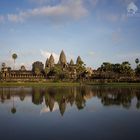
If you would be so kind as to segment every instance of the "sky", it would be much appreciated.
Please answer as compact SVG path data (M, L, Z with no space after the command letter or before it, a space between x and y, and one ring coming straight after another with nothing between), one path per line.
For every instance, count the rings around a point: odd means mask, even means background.
M91 67L94 69L98 68L103 62L120 63L123 61L129 61L132 65L133 69L136 66L135 61L136 57L140 59L140 0L0 0L0 63L5 62L7 66L13 67L14 63L11 57L12 53L17 53L18 57L16 61L16 68L18 69L21 65L25 65L27 69L31 69L32 63L36 61L40 61L45 64L46 59L53 53L56 62L58 61L61 50L65 50L64 51L67 57L68 63L72 58L75 62L77 57L79 54L87 67Z

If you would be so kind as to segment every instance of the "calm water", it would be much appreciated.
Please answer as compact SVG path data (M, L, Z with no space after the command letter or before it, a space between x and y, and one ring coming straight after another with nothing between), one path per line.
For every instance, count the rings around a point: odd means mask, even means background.
M54 87L44 88L0 88L0 140L48 140L87 140L99 140L104 139L108 140L111 139L122 140L126 139L129 140L140 139L140 88L122 88L100 87L68 87L58 88Z

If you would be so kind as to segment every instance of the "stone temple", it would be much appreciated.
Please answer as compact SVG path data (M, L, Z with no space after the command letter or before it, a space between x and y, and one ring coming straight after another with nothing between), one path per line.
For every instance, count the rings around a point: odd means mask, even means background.
M63 50L62 50L60 54L59 60L56 64L53 55L46 59L45 66L42 62L38 61L34 62L32 65L32 70L26 70L25 66L20 66L22 67L18 70L14 70L10 68L12 67L7 67L6 65L2 65L1 71L0 74L0 78L1 80L12 81L29 81L43 79L45 80L50 78L50 79L55 77L53 76L48 76L48 73L45 71L51 72L53 68L58 68L63 72L67 72L67 75L69 75L70 79L76 79L77 75L77 67L81 62L83 63L79 55L78 57L75 64L71 58L70 62L67 62L67 59L65 54Z

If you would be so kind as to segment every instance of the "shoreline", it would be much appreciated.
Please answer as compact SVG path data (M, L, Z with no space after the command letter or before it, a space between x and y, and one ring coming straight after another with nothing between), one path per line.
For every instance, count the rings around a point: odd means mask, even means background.
M117 87L118 85L118 87L122 86L120 87L125 86L123 87L127 86L128 88L128 86L132 87L137 86L135 87L140 87L140 83L136 82L138 83L121 82L123 83L119 82L121 83L114 82L110 83L102 83L90 82L92 83L88 82L87 83L85 82L86 83L82 82L84 83L76 82L0 82L0 87L21 87L19 86L28 87L42 87L53 86L51 87L55 86L58 87L73 86L111 86L115 87L113 86Z
M19 86L28 87L44 87L51 86L55 86L59 87L60 85L60 87L69 86L80 86L80 83L76 82L72 83L73 82L0 82L0 87L13 87L11 86L16 87L21 87Z

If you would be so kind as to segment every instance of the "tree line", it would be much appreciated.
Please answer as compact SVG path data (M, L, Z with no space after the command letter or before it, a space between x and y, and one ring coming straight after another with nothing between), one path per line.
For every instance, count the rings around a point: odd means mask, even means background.
M135 60L136 66L136 68L134 69L132 68L130 63L127 61L125 61L121 63L117 63L115 64L107 62L103 62L103 63L95 72L93 76L94 78L109 79L122 78L123 80L123 78L128 80L131 79L131 80L137 78L139 78L140 76L140 62L138 58Z

